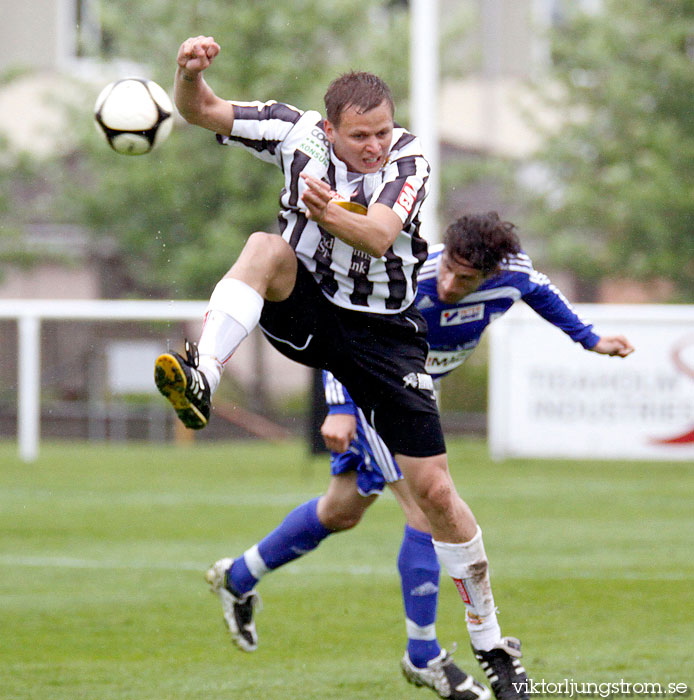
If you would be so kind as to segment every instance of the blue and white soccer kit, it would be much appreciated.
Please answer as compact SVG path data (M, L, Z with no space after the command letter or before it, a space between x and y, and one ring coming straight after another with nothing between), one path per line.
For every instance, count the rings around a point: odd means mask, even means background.
M542 316L588 348L592 348L599 339L590 326L579 318L566 300L545 276L535 271L529 258L523 254L512 257L492 279L485 281L478 290L452 305L439 301L436 288L437 270L443 246L434 246L422 268L416 304L429 324L428 338L431 349L429 371L437 379L462 364L477 344L486 326L509 309L519 299L523 299ZM477 564L484 555L480 531L468 542L461 544L434 542L429 534L406 523L398 558L398 566L406 620L407 646L402 668L426 669L446 658L437 638L435 626L439 591L440 559L465 593L464 600L469 613L467 626L473 648L487 650L497 643L501 633L494 610L493 598L489 597L490 612L477 612L482 606L473 607L463 581L471 582L465 571L469 561ZM233 562L226 575L226 585L237 597L249 593L264 575L311 551L332 534L318 515L319 499L313 499L297 507L286 516L278 527ZM330 413L348 413L356 417L356 436L347 452L331 454L332 475L356 471L358 491L364 496L380 493L386 484L403 478L392 455L343 386L329 372L324 372L324 386ZM463 563L452 573L449 565L451 547Z
M356 420L356 434L347 451L342 453L331 452L331 474L336 475L352 471L357 471L357 488L362 497L381 493L386 483L397 481L403 477L393 456L374 428L370 425L361 409L353 401L344 386L328 371L322 371L326 398L330 413L352 414Z
M483 282L477 290L453 304L443 303L437 295L437 274L443 250L443 243L431 247L426 261L419 272L417 293L415 304L428 323L427 337L430 348L426 364L427 371L436 379L441 378L463 363L478 345L485 329L490 323L510 309L515 302L521 299L540 315L587 349L594 348L600 337L593 332L593 326L581 319L561 291L554 286L546 275L535 270L529 256L522 252L501 264L498 273ZM381 492L385 484L402 478L399 468L390 453L342 385L328 372L323 372L326 401L330 413L350 413L357 419L357 434L346 453L331 453L331 471L333 475L355 470L358 474L357 483L360 493L366 495Z

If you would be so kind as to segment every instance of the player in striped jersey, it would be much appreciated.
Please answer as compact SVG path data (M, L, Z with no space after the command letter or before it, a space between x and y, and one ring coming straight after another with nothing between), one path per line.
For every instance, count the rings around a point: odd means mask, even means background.
M230 583L239 591L252 592L261 576L314 549L327 535L354 527L387 484L403 509L407 522L398 561L405 609L408 646L401 665L408 680L431 687L442 697L467 699L485 692L467 676L461 687L450 655L439 646L435 631L439 581L439 566L427 522L405 484L395 459L344 387L330 372L324 372L325 397L330 410L321 430L331 453L332 480L325 494L294 509L279 527L233 562L229 574ZM547 277L535 270L529 257L521 251L513 226L490 213L460 218L446 230L444 243L433 247L420 273L416 304L427 318L430 349L427 365L433 376L440 378L462 364L477 345L486 326L521 298L548 321L588 349L603 354L625 357L634 349L624 336L600 336L578 316L562 294ZM521 646L515 638L505 638L492 650L475 649L499 698L519 697L498 681L497 674L507 672L506 679L518 683L524 675L518 661ZM468 627L475 647L476 620L468 615Z
M235 263L211 294L198 348L190 345L185 358L174 352L163 353L155 362L155 383L188 428L201 429L208 423L211 396L220 382L223 365L257 324L283 355L309 366L330 370L345 386L396 458L413 497L426 517L438 558L458 587L469 615L476 619L474 639L476 649L492 652L502 642L481 534L473 513L459 495L450 474L432 379L426 372L426 325L414 302L417 272L426 256L426 245L419 235L419 211L427 193L429 167L414 136L395 124L393 101L386 83L371 73L351 72L333 80L325 95L326 117L277 102L241 103L220 99L202 77L221 49L211 36L188 38L179 48L174 86L175 103L185 120L215 132L221 143L237 144L282 169L285 180L279 217L281 236L264 232L252 232ZM229 580L231 562L223 558L211 567L206 577L220 598L229 630L248 632L252 646L251 622L245 624L253 596L242 594ZM504 687L513 688L509 677Z
M208 423L211 397L220 381L224 364L257 324L280 352L305 365L330 369L345 382L392 449L402 455L421 479L448 480L444 442L432 387L423 367L426 357L425 323L413 303L418 269L426 258L427 243L419 236L419 210L427 194L429 167L416 137L394 123L394 105L388 86L373 73L348 73L334 80L325 94L326 116L278 102L243 102L222 100L202 78L221 48L211 37L191 37L180 46L174 88L176 106L187 121L214 131L220 144L238 146L283 170L284 178L278 219L281 236L258 231L250 235L238 259L212 292L198 347L190 346L187 358L168 352L156 360L155 381L187 428L200 429ZM432 517L439 520L443 538L459 539L471 526L463 505L448 483L446 505L426 498ZM403 376L422 376L422 385L406 385Z

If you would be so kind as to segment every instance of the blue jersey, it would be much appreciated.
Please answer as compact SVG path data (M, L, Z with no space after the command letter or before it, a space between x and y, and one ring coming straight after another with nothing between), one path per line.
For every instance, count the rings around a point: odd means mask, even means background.
M428 327L427 339L430 347L427 363L427 371L437 379L462 364L477 346L485 329L490 323L510 309L520 298L541 316L588 349L593 348L600 338L592 330L592 326L581 319L564 296L551 282L547 276L535 270L529 257L523 252L503 262L497 274L483 282L477 290L451 305L439 300L437 292L437 276L443 245L431 246L430 253L418 276L418 288L415 304L427 321Z
M428 372L436 379L444 376L463 363L477 346L484 331L490 323L510 309L515 302L521 299L540 315L587 349L593 348L600 338L593 331L593 326L580 318L563 294L551 282L547 276L535 270L529 257L521 252L501 264L498 272L484 281L476 291L451 304L442 302L437 295L437 275L443 244L431 246L428 257L419 273L415 304L427 321L428 327L427 339L430 347L426 365ZM374 453L372 435L368 441L364 440L364 418L344 387L328 372L324 372L326 399L330 413L352 413L357 419L358 433L350 448L352 455L360 455L371 471L383 461L380 448ZM385 481L393 481L401 477L391 478L392 468L388 461ZM338 455L332 455L333 474L338 473ZM371 492L378 490L376 482Z

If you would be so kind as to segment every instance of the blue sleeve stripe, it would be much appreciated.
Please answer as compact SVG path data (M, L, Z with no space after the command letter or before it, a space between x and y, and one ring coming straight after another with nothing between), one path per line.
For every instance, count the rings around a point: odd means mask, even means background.
M345 404L346 402L342 384L329 372L325 371L324 374L325 401L330 405L339 404Z
M401 479L397 465L392 454L385 444L382 439L366 419L361 409L358 409L358 415L364 434L377 465L380 469L386 481L390 483Z

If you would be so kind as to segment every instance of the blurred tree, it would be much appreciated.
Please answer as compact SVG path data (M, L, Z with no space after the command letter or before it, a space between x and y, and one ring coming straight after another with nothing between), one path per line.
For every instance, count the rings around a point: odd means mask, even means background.
M30 246L26 240L24 226L27 221L37 222L42 220L50 206L48 192L51 188L46 185L46 171L52 169L26 153L16 154L11 151L6 138L0 136L0 282L11 268L28 267L47 260L63 259L54 252L45 250L40 246Z
M668 0L656 3L645 0L605 0L599 12L568 11L563 23L551 33L552 66L540 89L550 107L561 117L562 127L555 133L550 132L536 163L545 186L531 226L547 236L547 251L553 262L573 269L586 281L609 275L646 280L662 276L674 281L682 301L694 301L694 121L691 102L694 91L694 3L690 0Z
M178 121L169 140L149 155L137 157L118 156L96 137L91 125L85 128L78 149L79 157L70 157L64 183L65 202L63 215L83 224L101 239L110 256L124 261L129 295L207 298L216 282L235 259L248 234L256 230L276 230L277 199L282 183L281 172L237 149L216 147L213 133ZM408 14L385 1L358 4L348 0L292 0L283 4L272 0L240 0L231 5L220 0L186 3L167 0L122 0L117 3L102 3L103 49L106 58L127 58L148 67L148 73L170 92L178 46L187 36L213 35L221 45L221 52L205 77L219 96L243 100L272 99L322 111L322 96L330 80L348 69L375 71L389 82L398 103L397 119L406 118L403 100L407 90ZM84 113L90 114L96 92L73 118L86 124Z

